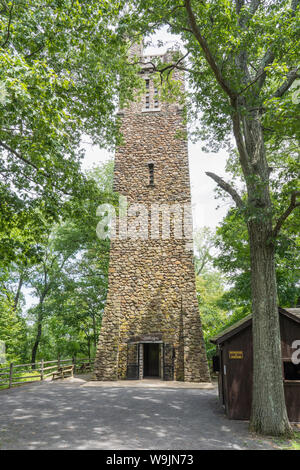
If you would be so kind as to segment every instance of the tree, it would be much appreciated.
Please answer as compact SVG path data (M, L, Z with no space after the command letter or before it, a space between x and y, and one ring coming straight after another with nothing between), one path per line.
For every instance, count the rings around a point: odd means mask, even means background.
M72 1L66 0L2 0L0 8L0 198L1 231L0 246L1 254L8 262L16 257L20 251L29 250L41 232L39 214L57 221L62 212L63 203L70 197L85 197L93 183L81 173L80 164L83 154L80 145L82 134L87 135L95 144L113 145L118 137L118 119L116 115L117 101L126 102L131 97L136 81L135 68L127 64L127 41L117 41L114 29L114 20L120 8L105 0Z
M245 192L241 195L232 185L213 173L207 173L221 189L230 195L246 222L249 240L250 254L254 360L251 429L259 433L275 435L290 434L291 430L286 411L282 377L280 336L277 303L277 292L275 266L275 241L285 221L294 210L299 210L299 180L293 178L296 162L291 154L287 169L281 168L281 186L286 187L281 202L288 201L282 213L276 218L270 193L270 180L273 176L269 163L271 143L280 142L283 148L285 140L299 140L299 131L295 123L297 104L289 90L299 76L298 61L299 39L297 32L299 9L299 0L282 0L263 2L259 0L182 0L162 2L140 0L126 3L126 10L120 21L120 34L131 32L133 38L146 33L150 33L162 25L168 25L171 32L180 35L187 53L183 55L177 52L169 64L153 63L153 72L170 78L173 69L177 68L186 72L192 89L192 99L196 113L201 110L201 135L214 149L228 141L233 131ZM284 119L286 125L280 125Z
M215 242L214 237L213 231L208 227L203 227L195 231L194 237L194 248L196 253L195 258L195 269L196 275L199 275L210 266L213 258L212 255L212 250L214 247Z
M223 301L228 311L232 311L242 307L245 315L251 313L251 288L250 257L247 228L244 219L237 209L231 208L222 222L217 228L216 245L218 252L214 259L214 265L223 273L230 288L223 294ZM300 292L299 282L300 276L300 252L299 248L300 242L299 236L300 222L294 213L287 221L276 241L275 248L275 257L278 303L281 307L296 307Z
M215 352L215 347L210 343L210 339L226 326L228 321L227 313L221 302L224 292L224 283L221 273L215 270L210 270L199 276L196 276L196 287L198 300L202 323L207 356L208 360L211 360L213 355Z
M31 332L32 339L32 351L31 362L35 363L40 346L43 346L43 355L52 351L60 355L67 352L75 353L82 348L90 357L95 349L101 323L102 313L106 296L108 271L109 245L109 240L99 240L96 235L96 228L98 221L96 210L99 203L99 193L107 201L117 203L117 198L112 192L112 184L113 166L111 161L104 165L88 172L88 177L94 180L96 189L95 193L90 193L88 198L79 200L75 197L69 201L65 209L68 216L58 224L49 224L48 233L40 247L41 256L31 267L26 277L26 285L31 287L34 291L35 296L38 300L37 305L31 308L28 314L30 320L34 319L34 327Z
M27 330L25 320L21 317L19 308L18 307L19 295L20 297L19 287L20 283L18 281L16 290L9 289L9 283L13 284L15 280L6 269L2 268L0 271L0 341L4 343L6 361L16 361L24 359L24 351L27 338L26 336Z
M30 284L34 291L35 296L38 298L38 304L31 309L31 313L36 317L36 333L32 349L31 362L35 365L37 352L42 335L43 322L48 310L45 307L45 302L51 291L60 286L60 278L63 267L70 257L76 253L77 246L75 245L72 250L57 250L55 246L55 236L52 232L49 236L47 245L44 248L44 254L41 263L37 266L34 267L34 272L31 273L30 278Z
M215 247L216 245L216 235L214 230L208 227L204 226L195 231L194 238L194 249L195 251L194 262L196 278L196 286L199 308L201 316L203 330L208 360L212 359L215 349L210 340L219 330L223 328L227 321L226 311L221 303L225 290L225 283L221 273L218 269L214 268L214 264L216 253Z

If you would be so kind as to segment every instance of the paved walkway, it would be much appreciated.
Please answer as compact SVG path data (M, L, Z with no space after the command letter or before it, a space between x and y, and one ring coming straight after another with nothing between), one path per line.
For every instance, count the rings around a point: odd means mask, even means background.
M175 384L156 382L140 383L134 382L110 385L106 383L88 382L77 378L45 383L41 382L13 389L0 391L0 450L7 449L104 449L108 450L137 449L189 450L202 449L261 449L272 448L268 442L252 439L247 432L247 422L229 421L224 415L218 404L216 389L188 387Z

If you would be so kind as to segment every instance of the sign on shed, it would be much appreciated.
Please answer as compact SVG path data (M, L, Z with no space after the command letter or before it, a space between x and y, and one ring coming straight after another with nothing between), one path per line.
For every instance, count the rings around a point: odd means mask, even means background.
M243 351L229 351L229 358L232 359L243 359Z

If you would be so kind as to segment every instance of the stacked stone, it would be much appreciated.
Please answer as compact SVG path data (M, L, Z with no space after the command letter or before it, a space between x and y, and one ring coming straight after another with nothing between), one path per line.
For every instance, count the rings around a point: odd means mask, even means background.
M127 363L131 360L128 345L136 339L148 335L159 337L163 343L174 347L174 379L195 382L210 381L195 286L192 245L191 202L186 131L180 106L176 103L159 103L159 108L153 108L154 84L150 79L150 109L144 109L144 97L132 104L130 108L122 111L122 130L125 143L116 151L115 162L114 185L116 191L127 197L129 208L134 204L143 204L149 213L145 215L150 220L153 204L178 205L180 214L183 215L182 207L189 208L189 226L180 239L175 229L171 227L170 237L162 239L162 219L159 224L159 238L153 239L152 227L147 224L141 237L136 239L126 238L112 240L111 245L109 275L109 291L103 319L95 365L95 378L99 380L114 380L127 377ZM149 184L149 163L154 166L154 184ZM135 217L133 213L127 221L130 225ZM176 77L182 81L182 76L178 73ZM181 137L177 138L180 130Z

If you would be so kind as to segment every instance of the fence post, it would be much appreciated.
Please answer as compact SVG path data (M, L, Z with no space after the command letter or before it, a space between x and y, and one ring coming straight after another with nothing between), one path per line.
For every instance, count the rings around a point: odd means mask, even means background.
M45 380L44 379L44 361L42 358L41 363L41 371L40 369L41 375L41 381Z
M10 365L9 380L9 388L11 388L13 379L13 364L11 361Z
M73 367L73 373L76 373L76 358L74 355L72 359Z

